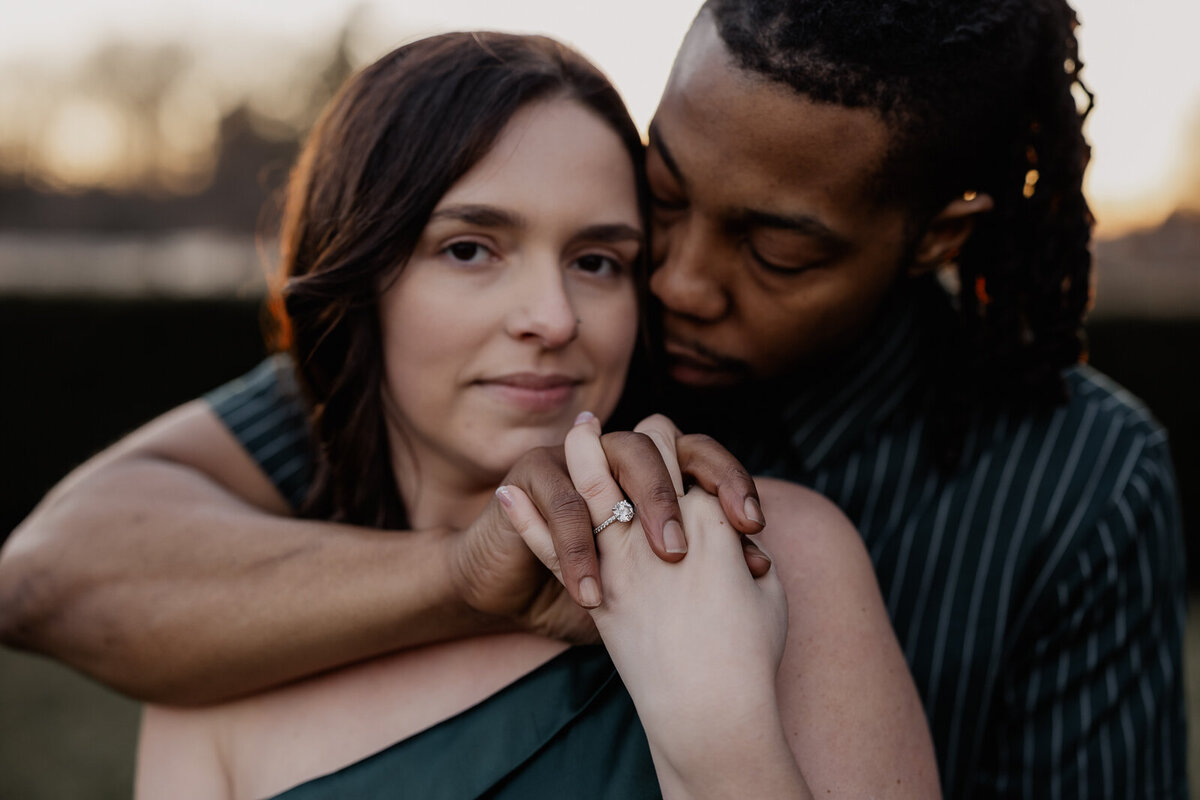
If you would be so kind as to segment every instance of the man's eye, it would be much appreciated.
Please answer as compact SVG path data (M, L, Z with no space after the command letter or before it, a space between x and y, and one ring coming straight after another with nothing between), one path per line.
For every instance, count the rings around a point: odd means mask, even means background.
M748 246L749 252L755 262L766 271L783 275L796 275L821 266L823 262L817 261L798 262L793 264L783 264L774 262L762 256L753 246Z
M654 210L671 211L677 211L685 209L688 205L685 199L667 199L655 193L650 193L650 201Z

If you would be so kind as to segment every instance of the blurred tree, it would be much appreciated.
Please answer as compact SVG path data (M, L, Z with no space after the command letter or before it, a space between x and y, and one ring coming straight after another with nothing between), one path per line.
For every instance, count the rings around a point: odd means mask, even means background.
M37 125L1 128L0 159L0 230L71 231L123 234L197 227L249 233L270 228L273 223L271 197L283 184L300 141L333 94L354 70L349 43L358 14L352 14L319 60L303 59L300 72L272 91L299 93L303 99L281 117L262 111L247 87L240 87L241 96L217 121L211 136L199 139L200 156L180 165L181 149L171 138L192 131L207 109L186 117L197 97L195 73L196 53L181 45L135 46L111 42L87 59L66 87L37 111ZM12 143L14 136L30 136L41 142L29 157L30 142ZM110 121L112 130L101 130Z

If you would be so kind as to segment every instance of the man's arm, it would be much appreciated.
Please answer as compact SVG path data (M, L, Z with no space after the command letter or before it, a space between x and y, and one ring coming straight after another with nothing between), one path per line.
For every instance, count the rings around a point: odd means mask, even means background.
M1184 563L1174 479L1165 439L1160 431L1130 449L1128 476L1102 510L1085 525L1050 544L1065 554L1034 577L1018 613L1021 639L1014 644L1000 687L1005 717L995 747L995 769L978 775L980 796L1062 797L1066 796L1187 798L1186 725L1183 691Z
M525 488L550 520L562 563L572 569L568 596L527 550L494 501L469 530L381 531L292 518L283 497L207 403L196 401L163 416L85 464L63 480L12 535L0 554L0 638L8 645L44 653L134 697L170 704L200 703L226 699L407 646L500 630L522 629L578 642L595 637L590 618L575 605L583 576L599 575L587 512L555 454L542 448L521 459L505 481ZM683 555L663 552L663 527L680 517L671 478L648 437L626 433L605 437L621 484L639 507L659 555L676 561ZM719 488L738 508L755 493L752 481L725 451L706 445L680 457L699 484ZM743 516L734 522L749 533L762 525Z
M504 627L502 620L477 612L455 595L449 531L385 532L290 518L286 503L206 403L196 400L160 418L70 474L11 536L0 557L0 612L5 643L54 656L112 686L140 698L173 703L202 702L225 698L409 645Z

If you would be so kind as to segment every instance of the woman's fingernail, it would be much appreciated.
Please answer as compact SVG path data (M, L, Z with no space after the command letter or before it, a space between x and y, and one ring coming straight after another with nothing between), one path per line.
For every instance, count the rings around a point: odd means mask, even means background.
M679 522L675 520L670 520L664 525L663 532L664 545L667 553L678 554L686 553L688 549L687 541L684 536L683 530Z
M512 508L513 500L508 488L506 485L499 486L495 493L501 504L506 508Z
M750 520L760 525L765 525L765 520L762 513L761 508L757 500L753 497L747 497L744 504L744 515Z
M595 418L595 415L589 411L582 411L575 419L574 424L577 425L585 423Z
M590 608L594 608L599 606L601 602L601 596L598 583L592 576L587 576L581 579L579 586L579 590L581 601L584 607Z

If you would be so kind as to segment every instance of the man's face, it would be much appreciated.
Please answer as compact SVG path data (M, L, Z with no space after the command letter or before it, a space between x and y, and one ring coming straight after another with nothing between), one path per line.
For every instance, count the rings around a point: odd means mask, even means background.
M769 378L831 358L861 335L901 276L907 248L903 210L877 203L873 183L888 148L888 129L875 111L812 102L782 84L767 81L734 65L710 18L702 14L684 42L651 128L647 171L654 200L654 264L650 288L663 303L666 344L672 378L696 386L729 385L748 378Z

